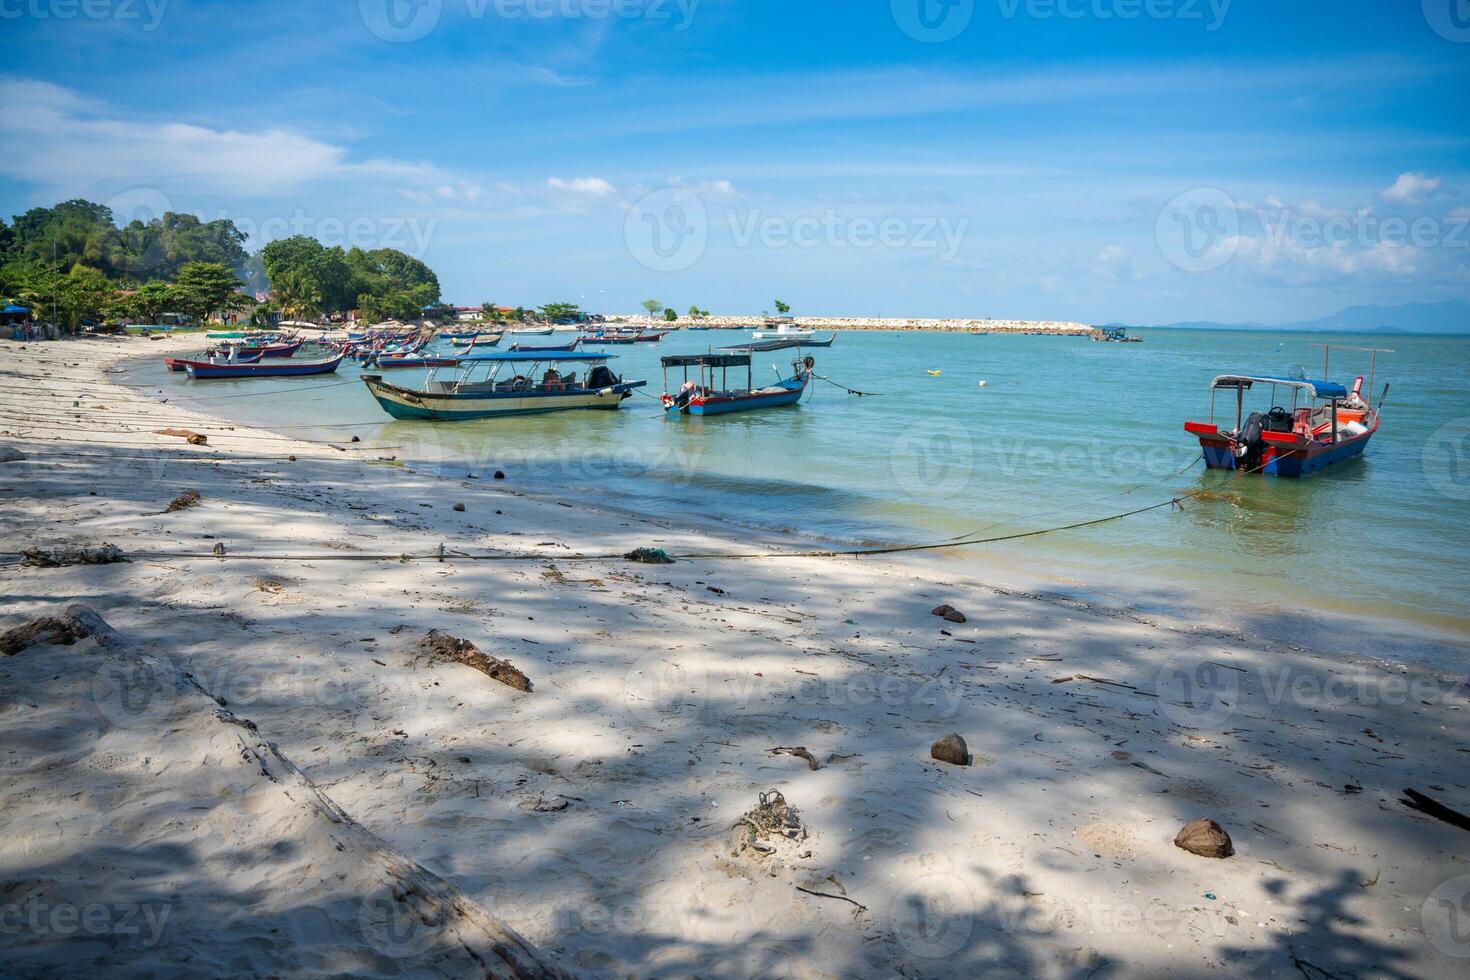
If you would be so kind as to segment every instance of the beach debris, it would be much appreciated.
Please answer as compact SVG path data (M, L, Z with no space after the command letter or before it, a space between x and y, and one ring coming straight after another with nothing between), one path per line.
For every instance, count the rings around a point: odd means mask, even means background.
M931 757L936 760L960 766L969 766L971 757L967 745L963 737L956 733L947 733L931 745Z
M256 577L253 582L255 590L272 594L279 594L284 592L286 583L280 579L272 577Z
M943 372L940 370L928 370L927 373L930 376L940 376Z
M27 458L25 454L19 450L10 446L0 446L0 462L13 462L22 461Z
M432 661L440 662L449 661L458 662L481 672L489 677L515 689L528 693L532 692L532 684L526 675L507 660L484 653L469 641L451 636L432 628L419 642L419 649Z
M931 614L942 618L949 622L956 623L963 623L967 622L967 617L956 609L948 604L942 604L931 611Z
M201 494L195 489L186 489L171 501L161 513L173 513L197 506L201 500Z
M350 440L351 443L360 443L361 441L360 437L356 435L353 435Z
M222 542L217 542L212 549L212 554L216 557L225 557L227 553L225 546Z
M652 564L673 564L674 560L668 556L663 548L655 548L641 547L632 550L623 556L625 560L639 563Z
M207 444L208 440L207 436L187 429L169 428L155 430L155 434L179 437L184 438L187 443L193 445L200 445Z
M1209 818L1200 818L1188 824L1181 829L1174 840L1174 845L1201 857L1224 858L1234 855L1233 843L1227 832L1215 821Z
M76 624L52 617L40 617L29 622L0 633L0 655L7 656L14 655L45 637L45 643L57 645L71 645L84 634L77 632Z
M462 503L454 503L451 509L456 512L466 512L466 506Z
M22 566L47 568L80 565L95 565L119 563L130 561L118 547L109 543L94 547L66 548L50 550L35 548L22 550Z
M781 846L799 843L807 838L808 832L797 808L790 806L778 790L760 793L758 805L739 817L732 826L731 842L734 853L738 856L751 852L763 859L776 855Z
M806 760L811 770L815 771L819 769L819 765L817 760L813 754L803 746L791 747L778 746L770 751L778 755L787 755L804 759Z
M1461 829L1470 831L1470 816L1453 809L1416 790L1407 788L1403 790L1404 797L1399 802L1412 809Z
M502 480L506 478L506 476L504 472L500 470L495 470L493 474L493 479Z
M977 386L983 388L988 386L988 381L984 379L978 380Z

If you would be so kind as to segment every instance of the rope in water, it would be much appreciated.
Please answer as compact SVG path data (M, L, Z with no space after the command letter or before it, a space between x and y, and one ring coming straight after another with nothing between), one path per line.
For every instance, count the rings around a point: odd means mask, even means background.
M1208 488L1198 488L1152 504L1097 518L1051 527L988 537L846 550L830 549L789 552L750 552L746 553L700 552L670 555L671 560L756 560L808 558L866 557L951 549L1007 542L1100 525L1168 507L1182 508L1183 501L1208 492ZM604 562L628 560L626 553L560 555L528 553L478 554L448 550L442 544L437 552L427 554L341 553L307 554L218 554L197 552L140 552L124 553L128 559L164 561L204 559L209 560L299 561L490 562ZM0 553L0 558L18 560L24 557L23 553ZM1267 462L1239 475L1249 475L1265 467Z

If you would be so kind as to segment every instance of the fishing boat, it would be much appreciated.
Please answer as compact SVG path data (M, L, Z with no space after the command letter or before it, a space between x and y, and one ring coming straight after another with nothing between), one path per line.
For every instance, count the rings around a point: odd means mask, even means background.
M582 345L630 345L637 342L637 335L629 333L597 333L577 337Z
M1376 404L1372 403L1373 367L1370 363L1366 395L1363 376L1357 377L1351 390L1336 382L1296 377L1241 375L1220 375L1211 382L1211 409L1209 422L1185 421L1185 430L1199 439L1207 467L1276 476L1295 477L1307 476L1361 455L1381 424L1380 412L1390 386L1385 384ZM1216 392L1234 392L1236 412L1233 428L1223 428L1214 421ZM1269 410L1245 413L1245 393L1270 387ZM1370 351L1374 357L1390 350L1325 345L1324 376L1331 349Z
M381 358L377 360L375 366L379 369L426 368L435 367L453 367L458 365L461 359L457 357L428 356L408 355L409 356Z
M633 338L634 342L660 342L665 336L675 331L669 330L655 332L639 331Z
M559 353L566 353L575 351L580 341L580 337L568 343L559 345L546 345L542 346L517 343L512 345L508 350L516 352Z
M662 357L665 391L661 400L668 414L715 415L796 404L806 390L814 363L811 357L793 361L793 374L761 389L753 385L751 353L711 353ZM746 367L748 384L743 388L729 388L728 369ZM668 374L670 368L683 368L683 382L676 392L669 393ZM690 368L697 368L698 378L690 378ZM720 371L720 385L715 387L715 372Z
M511 335L524 336L547 336L553 334L554 330L554 326L549 326L542 328L523 328L513 329L508 331Z
M497 334L483 334L470 341L468 345L458 352L461 356L467 355L478 348L492 348L498 346L504 335L497 332Z
M752 331L752 339L756 340L769 339L810 339L815 332L800 328L792 317L768 318L764 323L765 329Z
M489 336L480 331L469 331L467 332L441 332L436 335L438 339L442 339L455 344L459 344L472 343L483 335Z
M312 362L304 361L260 361L255 363L192 361L184 361L184 368L192 380L210 380L244 378L287 377L317 375L335 372L346 354L339 353L329 360Z
M185 365L190 362L187 358L165 357L163 361L167 369L171 372L184 373L186 369ZM233 363L252 364L261 360L263 354L258 351L252 354L244 354L237 352Z
M510 352L462 357L449 380L441 380L437 369L431 367L421 388L413 389L392 385L377 375L364 375L362 380L383 409L397 419L452 421L535 414L578 409L615 410L637 388L646 385L646 381L624 381L606 367L611 355L587 352L554 353ZM579 367L587 372L581 378L576 374ZM566 365L573 367L563 375Z
M754 353L767 353L787 349L807 347L827 348L831 347L837 335L834 331L826 340L817 340L814 336L805 339L797 337L790 337L783 339L755 341L724 347L720 350L731 351L744 351Z

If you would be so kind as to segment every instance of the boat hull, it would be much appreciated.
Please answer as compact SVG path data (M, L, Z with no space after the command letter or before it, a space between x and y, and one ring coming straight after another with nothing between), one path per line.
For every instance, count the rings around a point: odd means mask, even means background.
M1304 447L1269 445L1263 448L1259 462L1249 472L1269 476L1296 478L1309 476L1362 455L1378 427L1376 423L1372 428L1353 438L1333 444L1314 443ZM1224 434L1216 435L1198 434L1207 467L1213 469L1246 471L1235 454L1236 441Z
M646 382L625 382L600 390L576 389L569 391L535 391L520 393L482 393L438 394L405 389L372 376L364 376L363 380L369 391L387 413L398 420L455 421L542 414L572 410L617 410L634 388L643 386Z
M274 363L240 364L212 364L196 362L186 362L185 367L190 377L197 380L212 380L250 378L308 376L326 374L335 372L343 359L344 355L339 355L332 360L319 362L298 362L290 361Z
M711 416L792 405L798 403L805 391L806 383L805 379L798 381L788 381L780 385L786 390L776 391L766 390L748 394L728 396L717 395L709 396L697 396L682 406L672 402L670 396L665 396L666 410L671 414L683 414L695 416Z

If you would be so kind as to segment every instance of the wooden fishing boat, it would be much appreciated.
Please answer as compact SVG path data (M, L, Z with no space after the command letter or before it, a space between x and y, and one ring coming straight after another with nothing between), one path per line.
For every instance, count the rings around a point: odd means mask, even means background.
M382 408L397 419L452 421L535 414L578 409L614 410L646 381L623 381L606 366L611 356L588 352L554 353L508 352L463 357L449 380L440 380L437 369L431 368L421 388L413 389L392 385L377 375L364 375L362 380ZM565 375L558 368L569 364L575 366ZM577 367L586 368L585 376L578 378Z
M557 353L566 353L575 351L580 343L580 337L566 344L537 346L518 343L512 345L508 350L518 352Z
M1371 403L1372 370L1370 366L1367 396L1364 392L1364 376L1357 377L1351 391L1338 382L1289 377L1238 375L1221 375L1212 380L1210 422L1186 421L1185 430L1199 439L1207 467L1274 476L1297 477L1310 475L1361 455L1381 424L1380 411L1390 387L1386 384L1375 405ZM1234 391L1236 408L1234 428L1224 429L1214 422L1215 392ZM1247 391L1270 386L1270 410L1245 414L1244 402ZM1389 350L1332 345L1328 349L1363 350L1375 354ZM1284 393L1290 393L1289 408L1284 403Z
M291 343L269 345L262 348L263 356L267 358L289 358L295 355L303 345L304 341L296 341Z
M412 355L401 357L380 358L376 363L376 367L382 369L424 368L437 367L453 367L459 365L461 358L455 357L425 356Z
M603 333L579 336L578 341L584 345L630 345L637 342L637 336L632 334Z
M462 356L467 355L476 349L485 348L493 348L499 345L504 335L500 333L488 335L481 335L472 341L462 350L457 352Z
M641 331L633 337L634 342L660 342L665 336L675 331L669 330L654 332Z
M708 353L689 355L676 355L660 358L664 371L665 391L661 399L667 413L705 416L792 405L799 402L810 380L814 361L811 357L794 360L792 376L778 379L773 385L757 388L753 385L751 353ZM746 367L748 384L743 388L729 388L727 379L728 369ZM671 367L683 368L683 383L675 393L668 392L668 372ZM698 368L698 379L690 379L689 368ZM720 385L715 387L715 372L720 370Z
M167 369L171 372L184 373L189 360L184 358L170 357L164 357L163 361ZM253 354L242 354L237 352L234 363L247 364L252 364L260 361L263 355L260 351Z
M551 335L554 331L554 327L548 326L543 328L521 328L509 330L508 333L517 336L544 336Z
M339 353L329 360L312 362L304 361L261 361L254 363L243 363L184 361L184 367L192 380L209 380L246 378L310 376L335 372L346 354Z
M724 347L720 350L731 351L744 351L754 353L767 353L781 350L804 347L830 348L838 335L834 332L825 340L793 338L789 338L775 340L755 341Z

